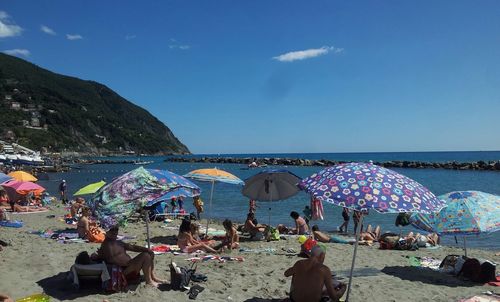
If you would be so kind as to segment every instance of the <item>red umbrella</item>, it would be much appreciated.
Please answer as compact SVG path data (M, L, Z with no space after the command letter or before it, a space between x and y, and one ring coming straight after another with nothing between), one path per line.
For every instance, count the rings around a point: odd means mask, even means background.
M3 187L8 191L13 189L15 192L21 195L25 195L31 192L38 195L44 191L45 191L45 188L37 184L30 182L26 182L14 180L13 180L2 184L2 188Z

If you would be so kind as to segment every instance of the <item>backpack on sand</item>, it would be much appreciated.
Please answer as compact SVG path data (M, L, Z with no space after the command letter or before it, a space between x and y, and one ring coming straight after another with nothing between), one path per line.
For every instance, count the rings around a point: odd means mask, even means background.
M179 267L174 261L169 265L170 269L171 287L174 290L185 290L189 285L192 275L196 272L196 268L195 263L192 263L191 267Z

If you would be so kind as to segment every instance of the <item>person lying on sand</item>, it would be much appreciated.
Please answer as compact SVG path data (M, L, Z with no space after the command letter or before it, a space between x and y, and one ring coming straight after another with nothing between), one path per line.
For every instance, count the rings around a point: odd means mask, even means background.
M165 281L158 278L154 272L154 255L153 251L147 248L135 245L128 244L117 239L119 227L115 226L106 232L106 236L98 252L98 256L108 264L114 264L122 267L124 276L128 279L135 279L139 274L142 269L146 283L146 284L157 287L159 283L166 283ZM140 253L135 257L133 258L126 253L126 251L130 251Z
M290 301L297 302L322 301L324 296L329 296L332 301L339 301L346 289L346 285L333 280L331 270L323 264L326 253L326 247L322 244L317 244L311 250L311 254L309 258L304 260L300 260L295 263L293 267L288 269L283 273L287 277L292 276L292 281L290 291Z
M195 240L191 234L191 220L183 219L179 229L178 239L177 240L177 244L183 253L192 253L198 250L200 250L212 253L217 253L217 251L209 246L199 241Z
M255 216L255 214L250 212L249 214L248 212L247 218L244 225L244 228L246 232L250 233L250 238L252 239L259 240L263 238L264 230L265 232L265 227L254 224Z
M415 243L419 247L424 247L428 244L431 246L435 246L440 243L439 242L439 237L436 233L426 234L428 235L423 235L419 233L415 234L412 233L414 232L410 232L407 236L404 237L408 243L412 245Z
M48 208L42 207L37 207L26 205L24 205L24 206L16 202L12 202L10 203L11 207L11 210L14 212L37 212L44 211L48 210Z
M380 234L381 230L380 226L378 226L373 230L371 225L368 225L368 226L365 231L366 232L361 232L359 240L364 241L372 241L372 242L376 241L380 238Z
M227 219L223 221L223 225L226 231L226 235L224 239L221 244L214 248L217 250L226 248L230 250L239 248L239 236L236 229L230 220Z

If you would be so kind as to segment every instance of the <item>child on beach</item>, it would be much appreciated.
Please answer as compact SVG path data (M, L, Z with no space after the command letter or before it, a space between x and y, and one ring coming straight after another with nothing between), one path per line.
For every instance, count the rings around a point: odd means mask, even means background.
M203 207L204 204L200 197L201 196L197 196L193 197L193 204L196 210L197 214L197 219L200 220L200 214L203 213L204 210Z
M250 199L249 202L249 213L256 213L256 207L257 209L256 201L252 199Z
M170 205L171 203L172 211L170 212L174 213L176 209L176 199L174 196L171 200Z
M226 231L226 236L224 240L222 242L216 249L222 249L226 247L230 250L237 248L239 248L239 236L236 229L233 225L231 221L227 219L223 221L223 225Z

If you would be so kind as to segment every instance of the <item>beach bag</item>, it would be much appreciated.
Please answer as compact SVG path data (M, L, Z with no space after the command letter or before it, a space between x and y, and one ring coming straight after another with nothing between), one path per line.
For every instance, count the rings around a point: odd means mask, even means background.
M179 267L175 262L171 262L170 266L169 264L170 270L171 288L174 290L186 290L189 285L191 278L196 271L195 263L192 263L190 267Z
M280 240L280 235L279 231L275 228L268 226L265 231L265 237L267 241L275 241Z
M87 236L86 236L89 241L95 243L102 243L105 239L105 233L100 230L99 228L95 227L90 227L89 231L87 232Z
M492 281L496 281L496 265L489 261L484 261L481 265L481 271L479 281L482 283L486 283Z
M474 282L480 282L481 276L481 265L478 259L473 258L469 258L467 259L466 259L458 275L460 276L460 275Z
M410 215L407 213L399 213L396 219L395 224L397 226L406 226L410 224Z
M92 263L91 259L87 251L83 251L78 254L75 260L75 264L83 265L87 265Z

